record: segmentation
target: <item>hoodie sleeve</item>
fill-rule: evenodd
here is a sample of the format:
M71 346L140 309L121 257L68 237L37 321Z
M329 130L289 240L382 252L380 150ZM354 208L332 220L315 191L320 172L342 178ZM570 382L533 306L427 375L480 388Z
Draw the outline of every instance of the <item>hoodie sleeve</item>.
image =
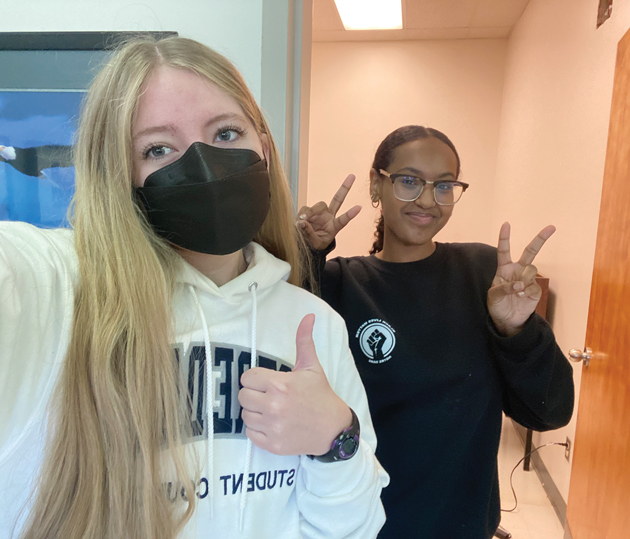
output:
M343 538L364 539L375 538L386 520L380 497L381 491L389 482L389 477L375 457L376 439L369 412L366 394L348 346L346 327L341 319L336 314L327 329L326 339L330 342L326 347L318 346L318 355L333 389L357 414L361 427L360 443L357 455L345 462L324 463L302 456L296 484L298 505L301 515L301 534L304 539L339 539ZM324 348L329 352L328 358L324 354ZM317 345L319 340L314 333Z
M34 416L43 411L52 388L57 370L65 348L72 308L72 281L66 258L62 252L64 246L71 246L69 231L44 231L23 223L0 223L0 392L3 404L0 408L0 455L11 449Z

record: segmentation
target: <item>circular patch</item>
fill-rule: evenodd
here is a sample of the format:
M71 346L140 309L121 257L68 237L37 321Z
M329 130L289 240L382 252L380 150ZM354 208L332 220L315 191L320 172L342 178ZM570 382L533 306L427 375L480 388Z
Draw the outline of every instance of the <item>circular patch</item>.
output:
M382 320L374 319L363 323L355 335L359 340L360 347L370 363L382 363L391 359L391 353L396 345L395 331L391 326Z

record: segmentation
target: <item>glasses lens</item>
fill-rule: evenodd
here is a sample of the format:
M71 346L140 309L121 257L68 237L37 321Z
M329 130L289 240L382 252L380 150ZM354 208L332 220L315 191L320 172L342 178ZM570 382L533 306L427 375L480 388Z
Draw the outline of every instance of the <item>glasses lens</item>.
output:
M463 186L457 182L447 181L449 182L439 182L434 185L435 191L435 199L438 204L445 205L453 205L460 199L463 192Z
M411 176L397 175L394 180L393 189L394 194L400 201L412 201L417 199L420 195L423 189L424 183L421 179Z

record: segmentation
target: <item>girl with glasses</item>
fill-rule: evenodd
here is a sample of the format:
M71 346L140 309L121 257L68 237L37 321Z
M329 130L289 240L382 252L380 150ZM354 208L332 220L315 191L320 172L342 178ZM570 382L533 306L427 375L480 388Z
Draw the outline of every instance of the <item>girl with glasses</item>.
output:
M530 429L543 430L558 428L570 421L574 397L572 369L556 343L549 325L534 312L542 292L535 279L534 257L555 229L548 226L533 240L518 261L511 261L509 242L510 229L507 223L501 228L498 249L484 244L438 243L433 238L448 222L458 201L469 185L461 181L460 159L453 143L440 131L419 126L405 126L389 134L378 147L370 172L370 192L373 205L382 208L370 256L340 257L325 262L326 255L334 248L334 237L360 211L358 206L337 217L338 211L355 177L349 176L329 205L322 202L300 209L298 223L321 262L317 278L322 297L346 319L353 355L367 392L379 444L376 455L390 475L392 484L381 495L388 519L378 538L467 539L490 539L500 522L497 457L503 412Z

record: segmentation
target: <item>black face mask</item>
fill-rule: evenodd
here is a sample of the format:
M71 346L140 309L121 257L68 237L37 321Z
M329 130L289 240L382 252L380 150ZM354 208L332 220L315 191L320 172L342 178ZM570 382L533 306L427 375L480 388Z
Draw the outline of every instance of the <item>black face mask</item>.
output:
M223 255L235 252L247 245L259 231L267 216L270 204L270 183L266 163L255 151L244 149L227 149L210 146L200 142L194 142L180 159L150 174L141 188L135 188L139 199L144 206L148 220L156 233L178 246L197 252L218 255Z

